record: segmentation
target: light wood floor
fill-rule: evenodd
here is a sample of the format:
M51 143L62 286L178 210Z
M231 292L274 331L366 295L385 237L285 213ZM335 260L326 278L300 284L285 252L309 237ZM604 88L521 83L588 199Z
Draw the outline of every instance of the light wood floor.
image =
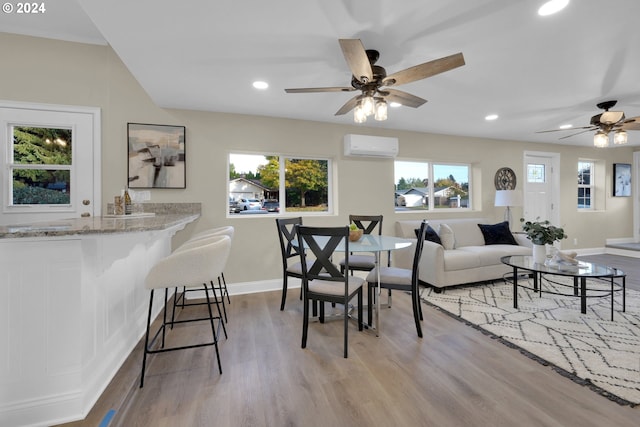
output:
M220 343L223 374L218 374L213 346L152 356L143 389L138 389L141 345L136 348L86 419L66 426L98 426L109 410L117 411L109 426L387 426L640 426L640 407L621 406L580 385L436 309L424 305L423 339L417 337L410 310L410 298L405 294L394 292L394 308L382 310L381 337L358 331L354 323L349 329L349 359L342 358L342 322L311 323L307 348L301 349L302 306L297 288L289 293L285 312L279 310L280 292L232 296L229 308L228 338ZM583 258L621 267L627 272L629 287L640 290L640 259L604 255ZM174 329L173 337L193 338L206 333L206 327L188 326Z

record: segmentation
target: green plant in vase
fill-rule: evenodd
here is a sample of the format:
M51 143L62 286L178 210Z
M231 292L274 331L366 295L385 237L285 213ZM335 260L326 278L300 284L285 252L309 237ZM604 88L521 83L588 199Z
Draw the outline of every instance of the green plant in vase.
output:
M556 241L559 241L568 237L565 233L563 228L554 226L548 220L542 221L525 221L524 218L521 218L522 227L523 231L527 234L527 238L532 241L533 244L541 245L552 244Z

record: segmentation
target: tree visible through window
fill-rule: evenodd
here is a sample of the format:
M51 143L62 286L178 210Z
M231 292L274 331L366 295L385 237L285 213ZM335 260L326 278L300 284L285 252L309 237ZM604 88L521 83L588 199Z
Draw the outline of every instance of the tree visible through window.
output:
M249 214L254 213L279 212L328 212L330 204L330 162L326 159L314 159L294 158L272 155L231 154L229 160L229 212ZM245 201L249 199L257 200L260 204L252 206ZM277 204L278 210L265 208L265 200L271 207Z
M12 132L13 138L11 152L11 159L8 166L12 177L12 196L11 205L31 205L35 204L66 205L70 204L72 158L72 131L68 129L14 126Z

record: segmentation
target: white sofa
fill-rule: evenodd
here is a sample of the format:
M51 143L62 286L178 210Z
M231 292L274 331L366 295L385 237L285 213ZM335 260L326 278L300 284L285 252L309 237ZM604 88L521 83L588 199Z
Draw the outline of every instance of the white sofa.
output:
M504 274L510 272L511 268L501 263L500 258L509 255L532 255L531 243L524 234L513 234L517 245L507 244L495 244L485 245L485 240L482 232L478 224L493 224L497 222L483 218L468 218L466 219L448 219L428 220L428 224L443 238L446 239L440 230L441 224L446 224L445 233L449 232L449 239L453 233L453 249L445 249L443 245L426 240L420 262L419 278L423 282L436 288L441 288L469 283L489 281L502 278ZM402 220L395 223L396 236L414 240L414 242L409 248L393 251L394 266L405 268L412 268L416 237L415 230L419 228L421 220ZM451 242L442 241L446 246L450 246Z

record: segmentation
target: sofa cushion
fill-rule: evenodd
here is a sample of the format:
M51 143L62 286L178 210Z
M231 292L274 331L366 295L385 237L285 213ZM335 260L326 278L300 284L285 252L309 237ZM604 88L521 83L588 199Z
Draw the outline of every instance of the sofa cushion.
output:
M481 246L471 246L460 248L455 252L460 252L474 254L478 257L480 265L484 266L495 265L500 265L502 264L500 259L504 256L513 255L531 255L531 248L524 247L516 245L483 245Z
M480 255L473 251L454 250L444 251L444 271L451 271L464 270L476 268L482 266L481 262Z
M447 224L443 223L439 225L439 230L438 234L440 238L441 243L445 250L450 250L454 249L455 243L455 238L452 228Z
M431 241L438 244L442 245L441 239L440 238L435 230L429 225L427 225L426 233L425 236L425 240ZM417 238L420 230L419 229L415 229L416 238Z
M484 237L485 245L507 244L508 245L517 245L517 243L511 232L509 228L509 222L505 221L500 223L490 225L488 224L478 224L478 228L479 227Z
M484 245L484 238L480 230L477 225L480 222L472 221L452 221L446 223L451 229L453 231L455 243L454 247L457 248L467 246L477 246Z

